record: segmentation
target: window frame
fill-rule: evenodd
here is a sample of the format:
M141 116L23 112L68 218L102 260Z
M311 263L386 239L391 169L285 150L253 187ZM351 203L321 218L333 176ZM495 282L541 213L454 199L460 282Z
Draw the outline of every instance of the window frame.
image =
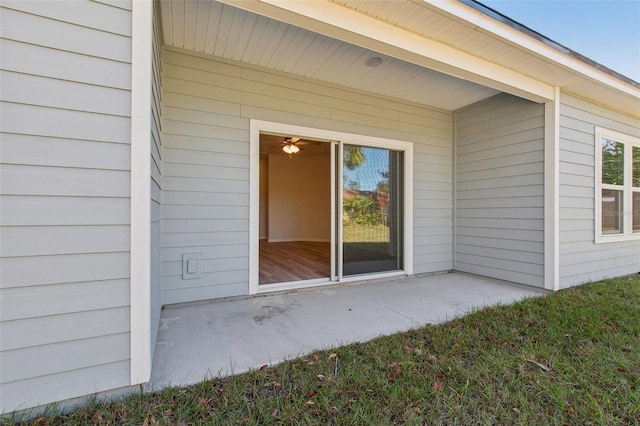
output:
M595 127L595 230L595 243L622 242L620 241L640 240L640 232L633 232L633 192L640 192L640 187L633 187L633 147L640 148L640 138L608 129L605 128ZM602 184L602 165L603 167L602 142L603 138L624 144L624 180L623 185ZM613 234L604 234L602 231L602 193L603 189L617 190L622 192L622 219L621 217L622 232Z

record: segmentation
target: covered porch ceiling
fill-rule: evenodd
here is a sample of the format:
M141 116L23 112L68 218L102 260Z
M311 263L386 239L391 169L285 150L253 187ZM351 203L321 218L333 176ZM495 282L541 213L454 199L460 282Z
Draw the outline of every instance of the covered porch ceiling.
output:
M163 44L245 63L345 87L452 111L504 92L537 102L553 99L555 87L632 115L640 115L640 87L557 50L547 43L528 36L457 1L407 0L191 0L185 1L161 0ZM380 57L383 61L377 66L367 66L367 60Z

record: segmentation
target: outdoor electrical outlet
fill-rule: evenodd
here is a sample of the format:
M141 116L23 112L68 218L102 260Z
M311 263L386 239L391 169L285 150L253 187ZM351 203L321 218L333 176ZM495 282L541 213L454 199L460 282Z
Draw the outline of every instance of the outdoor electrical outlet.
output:
M202 253L185 253L182 257L182 279L185 280L193 279L197 279L201 278L201 261Z

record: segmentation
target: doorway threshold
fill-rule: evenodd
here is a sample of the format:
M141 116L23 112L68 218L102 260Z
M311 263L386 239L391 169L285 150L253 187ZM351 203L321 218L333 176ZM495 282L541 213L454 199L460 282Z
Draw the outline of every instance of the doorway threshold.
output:
M318 278L320 279L303 280L287 282L277 283L261 284L259 285L255 294L264 294L283 291L293 290L323 286L334 284L337 282L332 281L328 278Z
M405 277L408 275L403 271L394 271L392 272L378 273L374 274L358 275L348 277L344 277L339 281L326 278L277 283L263 284L259 285L255 294L267 294L276 292L289 291L304 289L309 289L317 287L339 285L349 283L362 283L376 280L386 280L401 277Z

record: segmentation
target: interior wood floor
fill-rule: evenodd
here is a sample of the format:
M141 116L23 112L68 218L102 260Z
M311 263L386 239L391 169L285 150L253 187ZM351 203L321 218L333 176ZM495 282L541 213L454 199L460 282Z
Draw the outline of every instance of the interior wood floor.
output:
M269 242L260 239L259 252L259 284L266 284L295 281L319 278L329 278L331 266L330 242Z

